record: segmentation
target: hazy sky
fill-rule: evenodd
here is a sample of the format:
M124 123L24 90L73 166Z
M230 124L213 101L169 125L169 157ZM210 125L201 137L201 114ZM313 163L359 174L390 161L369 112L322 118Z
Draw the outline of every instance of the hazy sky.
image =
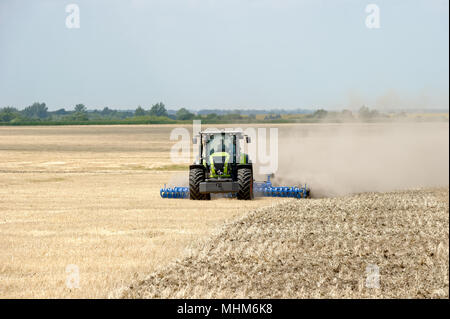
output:
M61 107L72 109L76 103L84 103L89 109L108 107L128 109L141 105L146 107L161 100L170 108L188 107L192 109L209 108L357 108L362 104L382 108L449 107L449 15L448 0L398 0L392 1L318 0L138 0L130 1L92 0L87 1L35 0L0 0L0 107L9 105L22 108L35 101L46 102L51 111ZM366 28L366 4L375 3L380 9L380 29ZM76 3L80 10L80 29L66 28L66 5Z

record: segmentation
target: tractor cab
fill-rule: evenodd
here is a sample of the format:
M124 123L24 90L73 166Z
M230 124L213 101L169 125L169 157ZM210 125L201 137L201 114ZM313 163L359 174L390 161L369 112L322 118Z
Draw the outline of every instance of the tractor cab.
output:
M214 178L227 178L231 177L231 173L230 164L236 164L236 135L232 135L223 133L215 133L213 134L207 135L207 139L204 143L204 150L203 163L210 171L209 177Z
M230 178L236 175L236 165L249 163L248 155L241 150L241 141L245 139L246 143L250 142L250 138L242 133L242 131L231 131L207 130L200 133L200 147L199 152L201 160L197 162L202 165L208 170L207 178Z

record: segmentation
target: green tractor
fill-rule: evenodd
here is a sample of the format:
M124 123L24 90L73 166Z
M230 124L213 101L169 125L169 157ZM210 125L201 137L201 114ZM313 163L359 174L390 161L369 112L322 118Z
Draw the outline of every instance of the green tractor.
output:
M206 130L201 132L193 138L193 143L198 144L199 156L194 164L190 165L189 178L189 196L191 200L211 200L211 193L229 193L241 200L249 200L253 199L253 166L249 159L249 156L242 151L240 145L241 139L247 143L251 143L250 137L246 135L241 131L225 130Z

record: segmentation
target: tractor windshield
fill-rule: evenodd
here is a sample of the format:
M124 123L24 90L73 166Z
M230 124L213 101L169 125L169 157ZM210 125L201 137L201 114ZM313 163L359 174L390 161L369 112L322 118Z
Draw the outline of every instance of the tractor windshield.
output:
M211 134L206 140L204 151L205 150L204 155L208 163L209 157L214 154L223 153L227 153L230 159L230 163L234 161L236 150L235 144L235 140L236 136L228 134L221 133Z

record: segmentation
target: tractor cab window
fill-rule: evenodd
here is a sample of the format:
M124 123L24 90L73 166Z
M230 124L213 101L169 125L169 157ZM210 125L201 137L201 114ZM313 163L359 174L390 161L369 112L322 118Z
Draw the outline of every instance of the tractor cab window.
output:
M216 134L211 134L206 140L204 150L204 156L208 163L209 161L209 157L214 154L223 153L229 154L230 162L234 161L232 160L235 156L236 150L235 140L235 136L227 134L218 133Z

